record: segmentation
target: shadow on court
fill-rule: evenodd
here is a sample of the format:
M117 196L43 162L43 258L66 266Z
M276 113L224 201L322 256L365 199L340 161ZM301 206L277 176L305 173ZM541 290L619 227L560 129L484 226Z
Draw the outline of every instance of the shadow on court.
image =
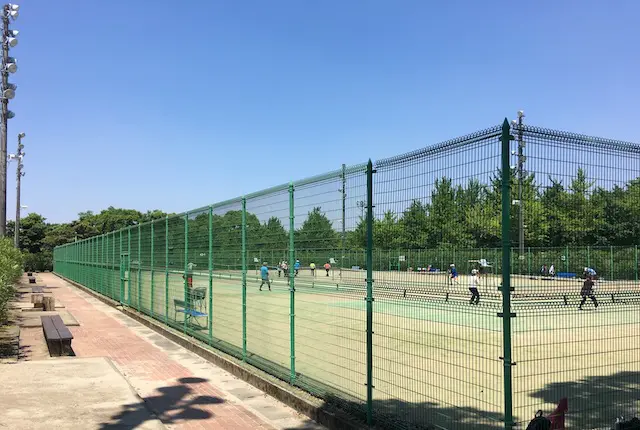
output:
M589 377L576 381L549 384L541 390L530 394L531 397L536 398L548 403L557 403L560 398L568 397L567 428L610 428L615 421L616 417L622 415L628 419L640 413L640 372L633 372L625 371L603 376L597 376ZM628 352L621 351L622 355Z
M503 415L482 411L478 409L465 407L460 408L444 406L429 402L415 403L406 402L394 399L387 400L374 400L373 405L376 429L385 429L398 428L416 430L454 429L465 430L492 430L503 427ZM332 414L347 416L352 418L353 422L361 425L366 422L366 410L362 403L351 402L329 396L322 408ZM306 428L302 427L290 427L285 430L298 430Z
M566 428L578 429L597 428L611 428L617 417L622 415L628 420L640 412L640 372L620 372L609 375L590 377L576 381L549 384L541 390L531 393L529 396L548 404L557 404L562 397L567 397L569 409L566 418ZM461 430L485 430L503 428L503 415L467 407L452 407L428 402L420 403L411 403L393 399L374 402L375 429L402 428L417 430L434 430L438 429ZM362 403L344 400L340 398L329 396L323 407L328 412L349 417L359 424L366 423L366 409ZM538 406L533 404L530 411L514 410L522 416L516 417L522 421L518 428L525 428L536 412ZM546 416L552 412L553 406L543 411ZM298 430L306 427L287 428L287 430Z

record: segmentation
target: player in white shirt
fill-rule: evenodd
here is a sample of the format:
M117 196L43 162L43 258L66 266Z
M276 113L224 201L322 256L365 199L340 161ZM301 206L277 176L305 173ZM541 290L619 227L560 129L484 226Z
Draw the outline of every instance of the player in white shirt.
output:
M478 304L480 300L480 295L478 290L479 284L480 286L480 281L477 270L473 269L471 273L469 284L469 290L472 294L470 304Z

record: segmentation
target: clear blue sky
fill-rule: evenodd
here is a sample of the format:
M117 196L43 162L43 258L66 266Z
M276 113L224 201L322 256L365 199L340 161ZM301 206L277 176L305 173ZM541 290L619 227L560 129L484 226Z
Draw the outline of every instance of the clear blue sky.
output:
M18 59L19 71L10 78L20 87L10 107L17 115L9 124L10 152L14 151L17 132L26 131L26 176L23 182L23 203L53 222L71 221L82 210L98 211L109 206L179 212L354 163L391 156L494 125L523 108L529 124L640 142L637 102L640 97L638 41L640 2L632 0L612 2L580 0L525 2L501 1L404 1L398 0L302 1L216 1L112 0L70 1L30 0L21 2L21 16L12 26L20 31L20 43L10 54ZM14 219L15 163L9 166L8 218Z

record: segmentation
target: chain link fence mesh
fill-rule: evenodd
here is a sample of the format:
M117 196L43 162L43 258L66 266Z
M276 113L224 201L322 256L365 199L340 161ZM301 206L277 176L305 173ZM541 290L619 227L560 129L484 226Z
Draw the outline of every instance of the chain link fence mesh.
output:
M567 428L594 428L610 426L618 415L632 416L640 407L640 358L638 342L640 292L638 254L640 238L640 146L516 124L491 128L421 150L366 165L346 166L326 174L55 248L54 259L56 272L326 400L326 408L342 410L381 429L471 429L524 428L538 408L549 414L567 398ZM511 202L502 206L503 190L509 190ZM511 135L507 153L500 138ZM502 233L503 220L509 220L508 237ZM593 274L595 286L584 282Z

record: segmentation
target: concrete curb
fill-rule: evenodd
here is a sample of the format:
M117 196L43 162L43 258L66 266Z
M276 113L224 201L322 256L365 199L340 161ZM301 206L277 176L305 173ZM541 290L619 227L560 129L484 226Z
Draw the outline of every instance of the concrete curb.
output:
M320 424L332 430L363 430L369 428L346 414L336 411L327 410L323 401L272 376L246 363L240 361L218 350L214 349L194 338L185 335L167 326L160 322L140 313L94 291L78 283L53 272L55 276L73 285L108 305L119 310L130 317L183 347L259 389Z

